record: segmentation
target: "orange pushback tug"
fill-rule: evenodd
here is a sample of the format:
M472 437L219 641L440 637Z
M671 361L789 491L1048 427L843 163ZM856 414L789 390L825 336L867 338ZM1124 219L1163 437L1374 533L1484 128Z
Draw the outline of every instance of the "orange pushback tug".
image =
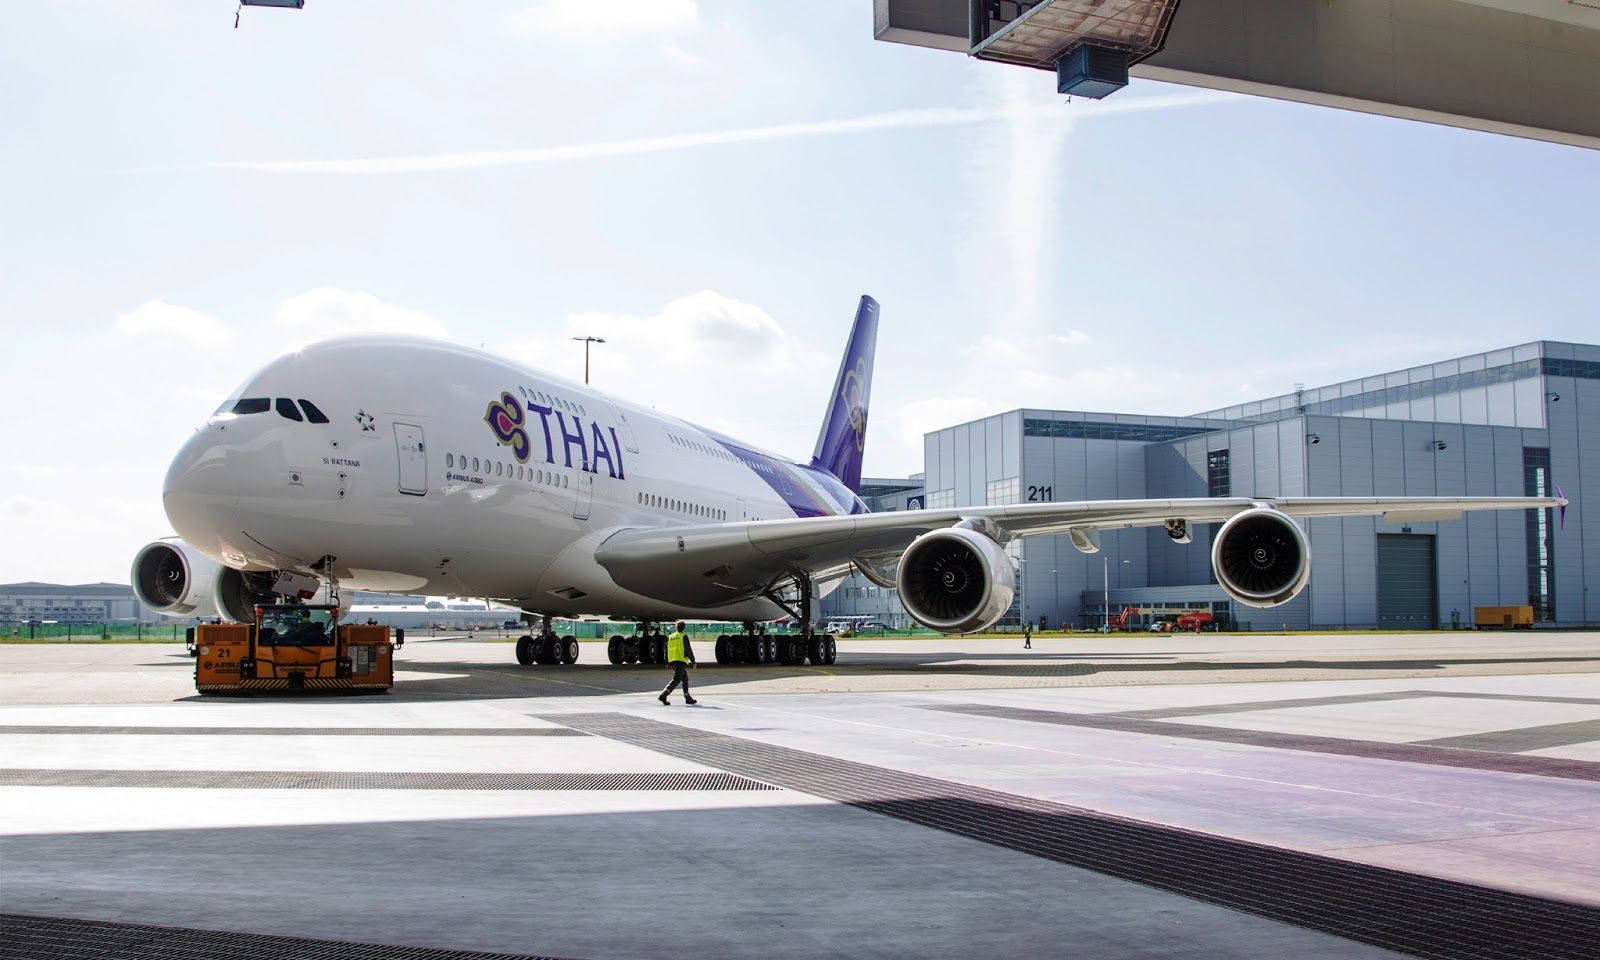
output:
M389 691L393 686L393 651L403 643L403 630L391 641L390 628L379 625L340 625L337 605L272 605L255 607L255 624L206 624L195 627L196 687L201 694L230 692L328 689Z

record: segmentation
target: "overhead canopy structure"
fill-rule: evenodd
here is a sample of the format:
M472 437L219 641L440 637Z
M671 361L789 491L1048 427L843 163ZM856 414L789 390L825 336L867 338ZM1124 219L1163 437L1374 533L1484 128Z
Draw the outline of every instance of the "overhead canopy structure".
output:
M875 35L882 40L960 52L990 60L1051 70L1077 46L1126 51L1131 75L1596 148L1600 148L1600 0L1035 0L874 0Z

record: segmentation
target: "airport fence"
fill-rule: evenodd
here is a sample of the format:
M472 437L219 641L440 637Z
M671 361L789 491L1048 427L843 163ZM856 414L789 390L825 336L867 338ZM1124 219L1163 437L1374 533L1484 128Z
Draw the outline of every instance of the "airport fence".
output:
M184 643L187 624L178 622L144 623L110 622L38 622L0 621L0 642L40 642L89 643L102 642L121 643L136 642L159 643Z

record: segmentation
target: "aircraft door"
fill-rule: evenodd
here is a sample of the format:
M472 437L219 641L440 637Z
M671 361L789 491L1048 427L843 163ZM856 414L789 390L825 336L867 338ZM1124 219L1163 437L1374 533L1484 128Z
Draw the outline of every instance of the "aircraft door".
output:
M592 503L594 475L585 471L579 471L574 486L574 502L572 515L576 519L585 520L589 518Z
M427 493L427 469L423 429L418 425L396 422L394 426L398 461L398 488L401 493L420 496Z
M638 448L636 440L625 412L615 405L607 401L605 405L607 412L611 413L617 425L617 429L624 447L628 453L638 453Z

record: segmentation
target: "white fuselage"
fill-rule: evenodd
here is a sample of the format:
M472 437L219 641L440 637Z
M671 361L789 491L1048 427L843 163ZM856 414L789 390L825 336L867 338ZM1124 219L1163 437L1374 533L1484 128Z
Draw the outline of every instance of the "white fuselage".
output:
M463 347L413 338L365 337L327 341L278 358L253 376L181 449L167 472L163 503L177 533L198 550L225 565L246 570L310 569L326 556L343 586L382 591L492 597L556 615L607 615L634 620L685 617L764 621L784 615L774 603L761 597L711 609L673 606L620 589L594 560L595 546L619 529L861 512L861 501L829 474L762 453L735 441L578 384ZM243 401L268 400L261 412L231 413ZM311 423L301 400L309 401L329 422Z

